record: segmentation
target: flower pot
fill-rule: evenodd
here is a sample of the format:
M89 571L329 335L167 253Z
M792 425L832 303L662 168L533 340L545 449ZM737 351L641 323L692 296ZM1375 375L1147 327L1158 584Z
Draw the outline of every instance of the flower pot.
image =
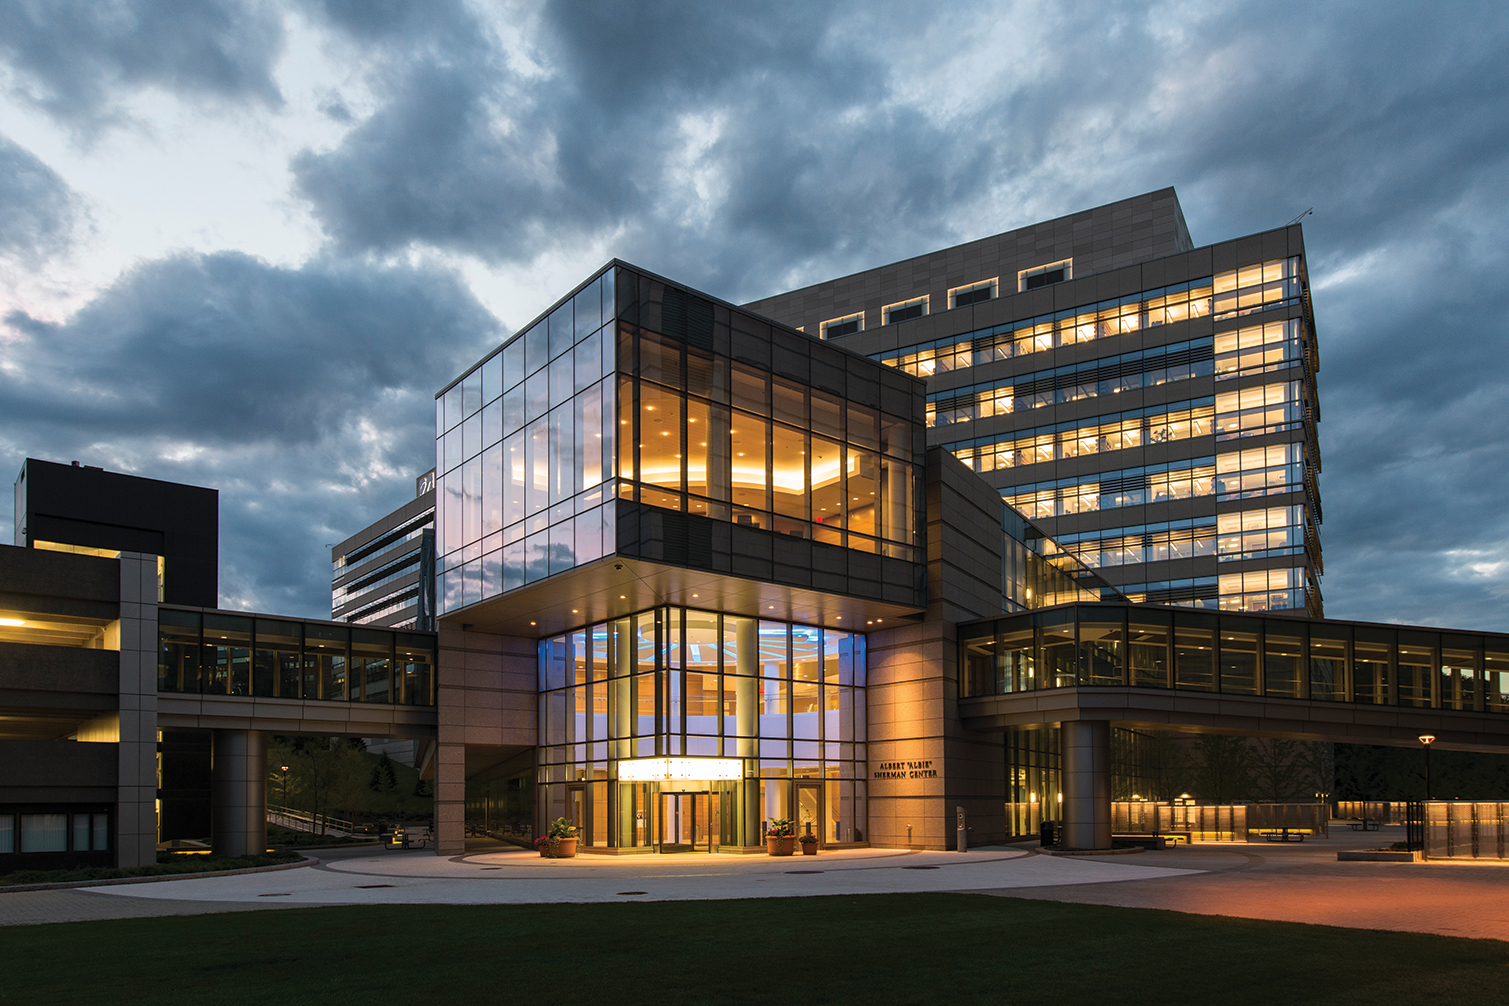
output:
M795 836L780 837L776 836L767 836L767 843L768 854L772 856L790 856L794 854Z
M818 850L818 846L816 842L809 842L805 843L801 843L801 851L804 856L815 856Z
M577 854L578 838L564 838L555 843L556 847L555 858L574 858Z

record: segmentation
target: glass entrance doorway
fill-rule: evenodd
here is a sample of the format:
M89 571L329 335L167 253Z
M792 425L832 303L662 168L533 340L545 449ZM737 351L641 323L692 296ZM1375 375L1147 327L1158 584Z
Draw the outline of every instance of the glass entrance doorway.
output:
M662 852L712 852L716 844L720 825L719 800L711 799L708 792L661 793L659 841Z
M795 789L796 803L796 832L799 837L810 833L817 837L819 846L825 845L827 840L823 823L823 788L821 782L813 781L797 780Z

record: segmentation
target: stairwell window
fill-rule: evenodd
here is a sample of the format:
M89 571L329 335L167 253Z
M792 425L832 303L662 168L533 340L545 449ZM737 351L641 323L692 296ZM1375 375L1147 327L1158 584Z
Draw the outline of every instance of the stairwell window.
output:
M886 306L882 310L882 325L892 324L925 316L929 313L929 296L925 296Z
M951 289L948 291L949 309L964 307L994 299L998 296L998 278L991 279Z
M1072 278L1072 258L1031 268L1018 273L1019 293L1058 283Z

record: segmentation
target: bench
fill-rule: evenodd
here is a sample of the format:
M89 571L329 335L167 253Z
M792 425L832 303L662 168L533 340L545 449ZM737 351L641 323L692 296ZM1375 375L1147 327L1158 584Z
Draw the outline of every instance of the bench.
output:
M1364 819L1363 820L1351 823L1349 828L1353 831L1376 831L1380 830L1380 821Z
M1315 834L1312 828L1264 828L1262 829L1249 829L1248 836L1259 835L1269 842L1303 842L1306 836Z

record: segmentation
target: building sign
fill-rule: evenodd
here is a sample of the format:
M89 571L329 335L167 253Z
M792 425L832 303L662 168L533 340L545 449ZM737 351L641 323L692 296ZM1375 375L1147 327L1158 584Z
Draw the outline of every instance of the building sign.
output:
M436 483L436 469L432 469L416 478L416 499L435 489Z
M665 782L691 780L737 780L743 777L743 765L739 759L662 757L618 761L618 779L622 781L656 781Z
M932 768L933 760L923 760L921 761L900 761L886 762L879 764L872 774L872 778L878 780L936 778L938 771Z

